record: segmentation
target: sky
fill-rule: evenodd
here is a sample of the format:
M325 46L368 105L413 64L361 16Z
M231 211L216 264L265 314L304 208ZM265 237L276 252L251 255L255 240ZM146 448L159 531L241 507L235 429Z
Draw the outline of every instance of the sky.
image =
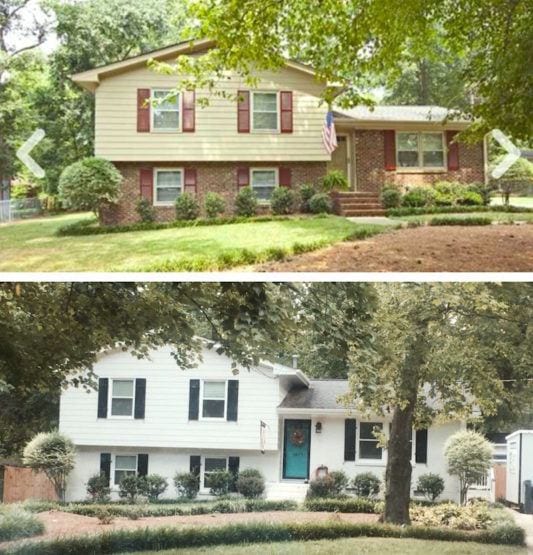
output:
M46 20L46 16L40 8L38 0L31 0L28 4L21 12L21 23L23 29L33 24L36 19L39 22ZM8 37L8 44L10 48L16 48L16 49L33 44L34 40L34 37L28 36L24 36L24 34L19 32L13 32ZM54 32L50 31L45 42L40 48L46 53L50 53L56 48L58 43L57 38Z

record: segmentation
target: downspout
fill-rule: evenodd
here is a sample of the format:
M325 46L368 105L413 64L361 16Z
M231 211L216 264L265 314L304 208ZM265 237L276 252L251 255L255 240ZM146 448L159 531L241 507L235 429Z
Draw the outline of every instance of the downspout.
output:
M519 451L518 462L519 466L518 471L518 485L519 489L518 494L518 503L520 506L521 502L522 484L521 485L522 469L522 439L523 435L524 434L520 433L519 438Z

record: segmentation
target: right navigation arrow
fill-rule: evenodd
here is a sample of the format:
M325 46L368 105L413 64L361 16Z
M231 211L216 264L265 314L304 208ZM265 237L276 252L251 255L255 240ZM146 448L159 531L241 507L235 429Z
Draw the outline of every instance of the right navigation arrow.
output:
M497 166L493 170L491 174L494 179L497 179L503 176L516 161L520 158L521 152L519 148L514 145L506 135L500 129L494 129L491 133L492 137L506 150L507 154Z

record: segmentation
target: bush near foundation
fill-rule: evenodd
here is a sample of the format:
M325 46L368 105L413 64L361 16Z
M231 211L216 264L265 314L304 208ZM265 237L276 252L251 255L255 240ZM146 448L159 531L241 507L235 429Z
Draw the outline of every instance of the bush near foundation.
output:
M258 207L258 201L257 197L255 193L251 187L245 187L240 189L235 199L235 212L237 216L251 217L256 215Z
M253 499L261 497L265 489L265 481L261 472L255 469L245 469L240 471L235 484L237 492L244 496L246 498Z
M199 215L200 209L198 201L194 196L189 193L181 193L176 199L175 203L176 219L179 220L195 220Z
M295 203L295 195L293 191L285 187L277 187L272 194L271 201L271 210L274 215L286 215L294 213Z
M206 214L209 219L213 219L219 217L224 213L225 209L225 201L223 197L217 193L213 192L208 192L205 197L205 202L204 200Z
M371 472L367 472L356 475L353 481L353 486L356 494L361 497L367 498L376 496L380 492L381 483L380 479Z
M197 497L199 491L200 483L200 479L199 475L191 472L185 473L177 473L174 477L174 484L178 493L179 497L184 497L188 499L193 499Z
M88 494L93 502L97 502L101 503L109 500L110 496L110 490L108 478L102 473L97 473L89 478L86 489Z
M329 194L325 193L317 193L313 195L309 201L309 208L312 214L324 214L332 212L332 202Z

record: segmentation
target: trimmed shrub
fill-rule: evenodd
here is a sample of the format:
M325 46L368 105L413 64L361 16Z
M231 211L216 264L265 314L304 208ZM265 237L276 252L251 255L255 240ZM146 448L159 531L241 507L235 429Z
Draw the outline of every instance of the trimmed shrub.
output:
M145 198L141 198L137 203L136 207L136 211L139 216L141 222L146 223L150 223L155 221L156 217L155 209L152 205L149 200Z
M119 484L119 497L123 499L127 499L131 503L136 503L137 499L139 495L143 495L143 492L146 491L146 479L143 477L132 475L125 475L121 480Z
M489 206L491 202L491 197L494 190L494 186L490 184L478 183L471 183L466 186L467 191L472 191L479 194L481 197L483 206Z
M273 192L271 198L271 209L273 214L278 215L286 215L294 213L295 196L294 192L286 187L277 187Z
M309 201L309 210L314 214L332 213L332 202L330 196L326 193L317 193L313 195Z
M310 213L311 211L309 204L311 198L317 193L316 189L313 185L309 184L304 184L300 187L299 194L301 201L300 208L301 212L306 213Z
M147 475L141 483L142 495L144 495L151 501L157 501L160 495L161 495L166 491L168 487L168 483L165 478L159 475L155 474Z
M175 204L176 220L193 220L197 219L199 215L200 209L198 201L195 196L194 196L189 193L181 193L176 199Z
M109 509L105 508L100 508L95 512L94 516L99 520L99 524L103 525L107 525L111 524L114 520L115 516Z
M309 485L308 497L312 498L316 497L323 498L333 498L339 496L348 485L349 484L349 480L345 473L341 471L333 471L327 475L311 481Z
M20 505L10 505L6 506L0 505L0 542L6 541L38 535L44 533L44 525L37 517L28 511L23 509Z
M399 207L402 202L402 193L397 187L393 186L386 186L382 189L380 197L382 205L386 209Z
M409 207L422 207L430 205L433 203L435 196L435 192L428 187L414 187L405 194L402 199L402 206Z
M436 217L429 220L428 224L432 226L447 226L449 225L472 226L491 225L492 221L490 217L474 216L469 217Z
M323 178L321 183L323 191L328 192L328 193L335 190L339 191L343 191L349 189L349 184L346 176L343 171L336 170L332 170Z
M353 486L356 494L361 497L367 498L376 496L379 492L381 485L380 479L371 472L367 472L356 475L353 481Z
M460 195L457 199L457 204L461 205L472 206L480 206L484 205L483 197L477 192L469 190L465 190L460 193Z
M110 494L110 489L107 477L103 473L99 473L90 477L87 483L86 489L88 494L93 502L97 502L101 503L109 500Z
M251 187L245 187L240 189L235 199L235 211L236 215L240 216L249 217L256 215L258 206L258 202L257 197L255 193Z
M229 492L233 477L229 471L222 470L218 470L210 473L208 477L207 483L210 489L211 494L218 497L227 495Z
M246 498L252 499L259 498L263 493L265 489L265 483L264 478L260 471L253 469L245 469L240 472L239 473L235 484L237 492L244 496Z
M449 502L426 507L418 505L412 505L410 508L410 516L413 522L421 525L439 527L444 526L460 530L469 530L486 529L493 525L495 520L488 508L488 504L481 502L477 502L462 506ZM505 520L499 524L508 524L509 520Z
M200 485L200 476L191 472L186 473L177 473L174 477L174 484L180 497L184 497L188 499L193 499L197 497L199 491Z
M213 219L218 217L224 213L225 209L225 201L223 197L217 193L213 192L208 192L205 197L204 205L206 214L209 219Z
M329 512L352 513L378 513L378 504L373 500L366 498L343 498L337 499L333 498L308 498L305 502L305 509L312 512Z
M444 486L445 486L443 478L436 474L432 473L428 473L420 476L417 482L417 490L421 492L426 496L428 500L434 502L444 490Z
M397 217L414 215L435 214L464 213L486 212L507 213L523 213L525 214L533 212L533 208L510 206L506 207L502 206L444 206L440 207L436 206L428 206L426 207L404 207L389 209L387 211L387 216Z

